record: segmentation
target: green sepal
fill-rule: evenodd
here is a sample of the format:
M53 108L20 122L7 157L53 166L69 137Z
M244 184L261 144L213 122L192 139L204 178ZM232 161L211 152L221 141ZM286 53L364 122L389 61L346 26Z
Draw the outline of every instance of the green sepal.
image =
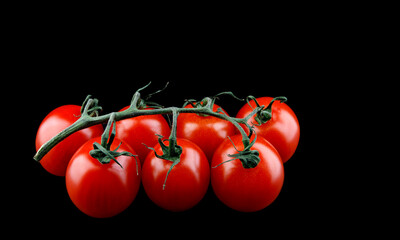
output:
M228 137L228 138L231 142L234 148L238 153L234 154L228 154L227 156L233 158L231 159L223 162L213 167L214 168L226 163L229 162L236 160L240 160L242 164L243 167L247 169L257 167L260 161L259 153L257 150L253 150L249 149L255 144L257 137L255 134L254 140L241 151L237 149L235 145L229 136Z
M259 153L257 150L250 150L246 151L242 151L236 154L228 154L228 156L234 158L231 160L234 160L239 159L241 162L244 168L255 168L258 164L260 162Z
M169 139L162 140L163 136L158 134L156 134L158 137L158 143L160 144L163 154L161 155L157 154L156 150L154 148L150 147L143 143L142 144L146 146L148 149L153 150L154 153L157 158L173 162L168 171L163 184L163 189L164 191L166 185L167 179L171 171L180 161L180 157L182 153L182 147L176 144L176 140L171 141L171 139L167 140ZM164 145L164 141L168 141L170 142L169 146Z
M116 133L116 129L115 112L110 117L110 118L107 124L106 128L101 137L101 144L97 142L93 142L93 150L89 151L90 156L97 159L101 164L108 164L112 160L118 164L122 168L124 167L118 162L116 158L120 156L127 156L134 157L136 162L137 176L138 174L138 161L137 156L127 151L117 152L123 142L120 142L118 146L113 150L111 150L111 146L115 138ZM110 131L112 125L112 131Z
M256 126L259 126L269 121L272 117L272 104L277 100L283 103L287 101L287 98L282 96L281 97L277 97L273 98L267 107L258 112L254 118L257 123ZM248 97L255 101L256 104L259 108L259 105L255 98L251 96Z
M161 89L149 94L143 98L139 98L137 102L136 101L136 106L132 106L137 109L142 110L149 108L160 109L164 107L156 102L148 101L152 96L161 92L165 90L167 87L169 83L168 81L165 86ZM139 92L147 88L151 84L151 80L147 85L137 90L137 92ZM131 105L134 103L132 98Z
M81 106L80 113L81 111L81 115L84 114L86 114L90 116L98 116L100 111L102 111L102 107L100 106L98 106L98 99L94 98L95 99L91 99L92 96L88 94Z
M128 156L135 157L136 160L137 155L133 155L132 153L125 151L121 152L117 152L122 143L122 141L116 149L112 150L104 148L101 144L100 144L96 142L93 145L94 149L89 152L89 153L92 157L97 159L101 164L106 164L111 162L111 160L115 161L122 169L124 167L118 162L116 158L123 155L124 156Z
M178 161L180 160L180 156L182 152L182 147L176 144L169 144L169 146L164 145L164 141L169 141L168 139L162 140L164 138L162 135L156 134L154 135L158 136L158 143L160 144L163 154L161 155L157 154L157 153L154 148L150 147L148 147L145 143L141 143L144 145L149 149L153 151L156 157L161 159L166 160L173 162Z

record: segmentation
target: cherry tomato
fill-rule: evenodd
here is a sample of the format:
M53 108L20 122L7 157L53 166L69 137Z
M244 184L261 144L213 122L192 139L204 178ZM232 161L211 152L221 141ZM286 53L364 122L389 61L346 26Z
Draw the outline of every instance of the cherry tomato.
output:
M145 191L150 199L157 205L167 210L174 211L183 211L191 208L197 204L204 196L210 183L210 173L209 164L205 155L201 149L195 144L185 139L177 139L177 144L182 147L182 153L180 157L180 162L174 166L170 172L166 181L167 173L173 162L157 158L153 152L149 153L144 163L142 171L142 180ZM158 143L154 149L160 155L163 153L161 147ZM166 187L163 189L164 181ZM168 142L164 143L168 146Z
M170 132L170 128L168 123L162 115L145 115L136 117L122 120L117 122L116 129L117 135L116 133L117 138L121 139L133 148L138 155L141 163L142 164L150 151L143 143L147 145L148 147L152 147L157 144L158 138L157 134L164 136L169 136ZM120 110L120 112L126 110L128 106Z
M272 117L269 121L259 126L254 118L249 119L249 124L254 123L255 131L258 136L262 136L267 140L278 150L283 162L288 161L294 153L298 145L300 134L300 128L298 120L295 114L292 110L286 103L282 103L276 100L272 105L271 113ZM239 111L236 117L238 118L242 118L248 115L256 106L255 101L250 101L252 108L246 103ZM259 104L267 107L273 98L269 97L262 97L256 99ZM248 131L246 127L243 128Z
M96 125L76 132L59 143L44 156L40 162L44 169L53 174L59 176L65 176L65 172L69 161L78 148L90 139L101 135L103 131L103 127L100 125ZM37 150L45 143L60 132L71 125L77 120L81 114L81 106L73 105L65 105L55 109L48 114L41 123L37 132L35 144Z
M247 212L251 212L258 211L268 206L276 199L280 192L283 185L284 175L284 171L283 164L277 151L269 142L262 137L258 136L255 143L250 150L258 150L260 161L256 167L252 168L244 168L240 160L238 159L232 161L224 162L233 158L227 155L237 153L232 143L233 142L239 151L243 151L242 135L236 135L231 138L232 141L228 139L223 142L216 151L212 160L211 177L211 181L212 187L217 197L227 206L238 211Z
M123 168L114 161L110 161L110 163L101 164L96 158L91 157L89 153L93 148L93 142L101 143L101 138L99 137L90 140L83 145L74 155L69 163L66 173L66 185L69 196L78 209L90 216L98 218L104 218L116 215L126 209L132 203L136 196L140 185L140 162L137 160L138 168L136 166L136 162L134 157L126 156L120 156L116 158ZM122 142L121 146L119 147L118 152L126 151L135 154L135 152L126 143ZM121 141L116 137L111 145L111 149L116 149Z
M211 162L212 157L215 151L220 144L229 136L235 135L235 128L233 124L228 121L223 120L212 116L201 116L197 114L193 113L185 113L178 116L177 129L177 137L187 139L193 142L197 145L203 150L206 155L209 162ZM213 107L213 111L215 112L221 107L214 103ZM185 108L193 108L191 105L187 105Z

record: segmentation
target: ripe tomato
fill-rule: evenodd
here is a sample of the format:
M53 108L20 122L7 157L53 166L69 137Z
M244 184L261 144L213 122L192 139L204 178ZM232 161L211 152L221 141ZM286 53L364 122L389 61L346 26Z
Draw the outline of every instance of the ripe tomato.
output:
M252 168L244 168L239 159L222 163L233 158L227 155L237 153L232 143L233 142L239 151L243 150L242 135L236 135L231 138L232 141L228 139L223 142L216 151L212 160L211 179L211 183L216 196L227 206L238 211L247 212L252 212L261 210L271 204L279 194L283 185L284 175L284 171L283 164L277 151L271 144L262 137L258 136L256 141L250 150L258 150L260 161L256 167Z
M229 136L233 136L235 133L235 128L233 124L228 121L223 120L215 117L209 116L201 116L197 114L193 113L186 113L178 115L177 130L177 137L187 139L191 141L197 145L203 150L206 155L209 162L211 162L212 157L215 151L220 144ZM214 103L213 107L213 111L215 112L221 107ZM190 105L188 105L184 108L194 108Z
M208 187L210 179L210 173L209 164L205 155L201 149L195 144L185 139L177 139L177 144L182 147L182 153L180 156L180 162L174 166L170 172L166 181L165 190L163 187L167 173L173 163L170 161L157 158L153 152L149 153L144 163L142 170L142 180L145 191L150 199L157 205L165 209L172 211L183 211L191 208L197 204L204 196ZM158 155L162 155L163 153L160 145L158 143L154 148ZM168 146L168 142L164 143Z
M117 122L116 129L117 135L116 133L117 138L121 139L133 148L139 157L141 163L142 165L146 157L150 151L143 143L150 147L152 147L157 144L158 140L158 136L156 134L164 136L169 136L170 132L170 128L168 122L164 119L162 115L146 115L122 120ZM126 110L128 106L120 110L120 112Z
M81 211L90 216L98 218L104 218L113 216L123 211L132 203L136 196L140 185L140 163L138 160L138 170L136 167L136 162L134 157L126 156L120 156L116 158L123 168L113 161L102 165L97 159L90 156L89 153L93 148L93 142L101 143L101 138L99 137L90 140L83 145L73 156L67 168L66 175L66 187L71 200ZM126 151L135 154L135 152L126 143L122 142L121 146L119 147L118 152ZM121 141L116 138L111 145L111 149L116 149Z
M272 104L271 113L272 117L269 121L259 126L256 125L257 123L253 115L253 117L249 119L249 124L254 123L255 131L258 136L262 136L267 140L278 150L283 162L288 161L294 153L298 145L300 134L300 128L298 120L295 114L287 104L276 101ZM236 117L241 119L247 115L254 110L246 103L239 111ZM262 97L256 99L259 104L267 107L273 98L269 97ZM255 101L250 101L251 106L254 108L256 107ZM246 127L243 128L248 131Z
M45 155L40 162L43 167L49 172L58 176L64 176L69 161L78 148L90 139L101 135L103 131L102 125L96 125L77 132L68 137L58 144ZM71 125L79 119L81 106L73 105L65 105L55 109L48 114L41 123L37 132L35 144L37 150L45 143L60 132Z

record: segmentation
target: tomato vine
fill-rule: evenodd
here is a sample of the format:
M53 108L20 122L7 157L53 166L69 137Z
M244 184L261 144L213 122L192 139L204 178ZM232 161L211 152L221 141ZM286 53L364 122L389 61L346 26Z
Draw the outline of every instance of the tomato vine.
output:
M151 83L137 90L134 94L129 107L125 110L120 112L114 112L100 116L97 111L101 109L98 105L98 100L93 98L89 95L86 99L82 107L80 118L74 123L65 129L41 146L33 158L38 162L54 147L63 140L72 134L80 130L97 124L106 123L112 117L113 121L117 121L129 118L146 115L169 114L173 114L172 130L168 140L169 146L163 145L163 155L157 157L175 162L171 168L179 162L180 148L177 144L176 137L176 123L178 114L193 113L215 117L231 122L239 131L242 137L242 141L245 149L237 154L232 155L232 160L239 159L246 162L246 166L255 167L259 159L258 152L249 148L255 143L250 141L250 138L253 133L252 127L248 122L250 118L264 110L264 106L258 106L244 118L239 118L231 117L226 114L220 109L214 113L213 109L214 99L222 94L227 94L239 99L231 92L225 92L218 94L212 98L208 97L203 98L200 104L193 108L163 107L154 103L147 102L157 108L153 109L142 109L148 98L141 98L141 91L147 88ZM251 134L247 135L241 124L247 127ZM150 96L164 90L168 83L164 88L149 95ZM248 159L252 159L253 164L248 165ZM191 99L189 103L194 103ZM163 144L160 138L160 144Z

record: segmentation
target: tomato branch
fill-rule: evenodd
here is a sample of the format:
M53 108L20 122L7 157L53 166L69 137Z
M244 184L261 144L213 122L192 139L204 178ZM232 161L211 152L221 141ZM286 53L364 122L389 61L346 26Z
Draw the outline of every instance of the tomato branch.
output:
M39 161L54 147L63 140L72 134L82 129L109 121L109 119L113 113L116 121L146 115L173 114L176 118L178 114L191 113L201 114L216 117L231 122L240 132L242 136L244 146L246 147L250 145L250 140L246 133L239 123L243 124L247 127L250 128L248 121L251 117L263 109L264 106L256 107L250 114L244 118L238 118L230 117L224 113L212 111L213 100L207 97L202 100L207 104L198 108L181 108L173 107L153 109L140 109L139 106L142 99L139 97L141 96L140 91L147 87L149 84L144 87L136 91L133 97L129 108L121 112L115 112L99 116L96 113L94 117L90 112L92 108L98 109L97 100L88 98L80 118L76 122L65 129L41 146L33 158L37 161ZM174 132L176 141L176 119L174 119L170 140L170 142Z

